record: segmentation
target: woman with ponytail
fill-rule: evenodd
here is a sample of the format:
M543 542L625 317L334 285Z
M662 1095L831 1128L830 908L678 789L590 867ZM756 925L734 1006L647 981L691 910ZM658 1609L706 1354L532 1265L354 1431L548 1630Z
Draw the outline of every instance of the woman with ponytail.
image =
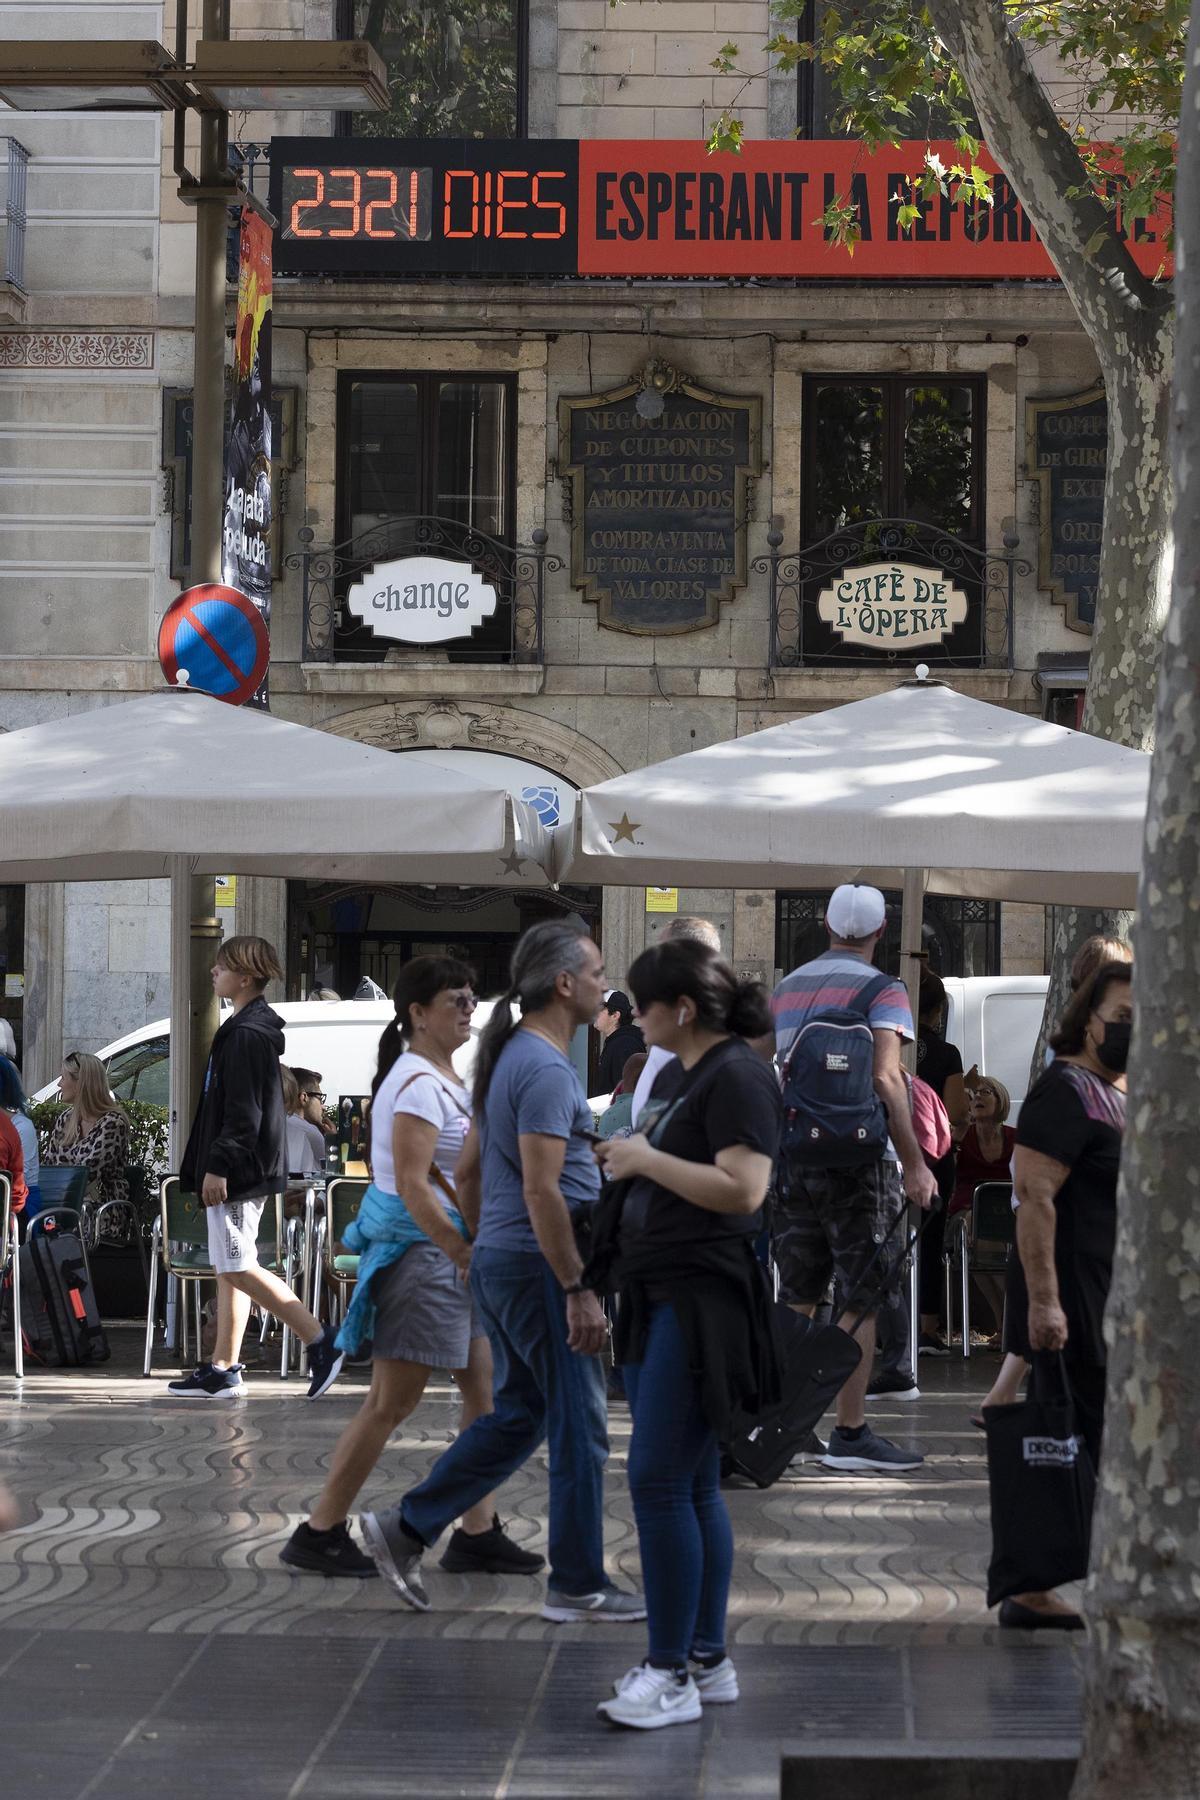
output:
M488 1342L466 1286L472 1253L470 1227L478 1218L479 1159L471 1122L471 1101L454 1068L453 1056L469 1039L475 1000L472 970L453 958L428 956L407 963L394 989L395 1016L381 1036L370 1114L372 1182L343 1241L360 1256L357 1285L337 1345L352 1355L372 1340L372 1382L364 1403L339 1440L320 1500L279 1554L286 1565L327 1576L370 1577L379 1572L349 1536L347 1517L351 1505L376 1464L391 1433L418 1405L433 1368L450 1368L462 1397L462 1429L492 1409L492 1365ZM519 1547L503 1532L489 1492L465 1507L442 1562L452 1572L535 1573L544 1559Z
M768 995L758 983L740 981L720 954L698 941L664 941L638 956L627 976L646 1043L678 1058L663 1069L633 1137L605 1141L596 1151L607 1176L622 1184L612 1198L609 1224L620 1304L613 1358L622 1365L634 1424L627 1471L637 1524L649 1621L649 1656L619 1681L597 1710L615 1724L646 1729L700 1719L702 1706L737 1701L739 1683L726 1649L725 1618L733 1555L731 1524L719 1487L720 1442L729 1438L735 1415L755 1412L779 1399L779 1374L766 1283L753 1249L778 1147L782 1105L771 1067L746 1043L770 1032Z

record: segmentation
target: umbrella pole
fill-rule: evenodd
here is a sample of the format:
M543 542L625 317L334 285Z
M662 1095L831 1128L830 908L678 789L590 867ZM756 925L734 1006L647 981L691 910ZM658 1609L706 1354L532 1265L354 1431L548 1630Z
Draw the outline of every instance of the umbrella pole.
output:
M925 868L905 868L903 880L901 933L901 972L907 991L915 1030L919 1030L919 993L923 938L922 934L926 873ZM919 1247L913 1251L909 1280L910 1366L915 1379L918 1369L920 1321L919 1306ZM903 1063L911 1073L916 1069L916 1041L902 1048Z
M191 880L190 859L185 855L172 855L170 860L170 1168L173 1173L178 1171L191 1121L190 1002L191 948Z

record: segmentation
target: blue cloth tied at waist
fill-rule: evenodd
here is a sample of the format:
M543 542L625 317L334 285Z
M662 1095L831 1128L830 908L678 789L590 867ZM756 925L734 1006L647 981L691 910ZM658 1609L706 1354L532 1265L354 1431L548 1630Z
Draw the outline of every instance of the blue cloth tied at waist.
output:
M337 1348L353 1356L373 1335L376 1309L371 1292L375 1276L401 1259L413 1245L432 1241L414 1221L402 1197L382 1190L373 1181L365 1192L355 1219L349 1224L342 1241L346 1250L360 1257L354 1295L337 1338ZM459 1211L447 1205L446 1216L465 1239L468 1235Z

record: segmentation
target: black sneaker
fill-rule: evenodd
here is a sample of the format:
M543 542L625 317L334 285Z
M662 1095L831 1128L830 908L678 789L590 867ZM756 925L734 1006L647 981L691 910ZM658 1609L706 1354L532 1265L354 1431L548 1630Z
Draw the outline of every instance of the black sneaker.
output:
M923 1465L924 1458L919 1452L903 1450L889 1440L879 1436L867 1424L856 1438L846 1437L838 1427L831 1434L827 1450L821 1461L824 1467L834 1470L900 1472L918 1469Z
M306 1354L311 1379L307 1398L314 1400L324 1394L336 1381L345 1359L344 1354L336 1345L337 1328L327 1324L321 1337L308 1347Z
M186 1377L167 1383L167 1391L172 1397L201 1398L220 1400L230 1400L242 1397L246 1391L242 1376L243 1364L236 1364L227 1369L217 1369L210 1362L197 1365Z
M896 1372L880 1372L870 1382L866 1391L869 1396L890 1396L895 1398L915 1401L920 1398L920 1392L917 1382L910 1376Z
M498 1516L494 1515L492 1527L484 1533L468 1534L460 1528L454 1531L439 1564L442 1569L454 1573L483 1572L501 1574L535 1574L545 1566L545 1559L539 1554L524 1550L505 1533Z
M944 1340L935 1334L922 1332L919 1338L918 1349L919 1355L924 1355L938 1357L948 1357L950 1353L950 1348Z
M302 1522L279 1552L280 1559L284 1564L302 1571L317 1573L327 1577L360 1578L378 1577L379 1572L373 1560L362 1552L351 1536L346 1521L326 1531L314 1531L307 1522Z

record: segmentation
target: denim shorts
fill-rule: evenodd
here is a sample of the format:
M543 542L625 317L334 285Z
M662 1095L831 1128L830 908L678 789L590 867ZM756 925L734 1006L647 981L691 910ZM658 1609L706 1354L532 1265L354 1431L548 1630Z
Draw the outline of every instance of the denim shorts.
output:
M868 1295L891 1285L903 1257L905 1232L898 1229L863 1281L863 1277L903 1206L903 1188L898 1165L889 1158L844 1169L812 1169L794 1163L789 1167L786 1194L777 1199L773 1222L773 1246L785 1298L798 1305L818 1305L825 1296L832 1277L852 1314Z

